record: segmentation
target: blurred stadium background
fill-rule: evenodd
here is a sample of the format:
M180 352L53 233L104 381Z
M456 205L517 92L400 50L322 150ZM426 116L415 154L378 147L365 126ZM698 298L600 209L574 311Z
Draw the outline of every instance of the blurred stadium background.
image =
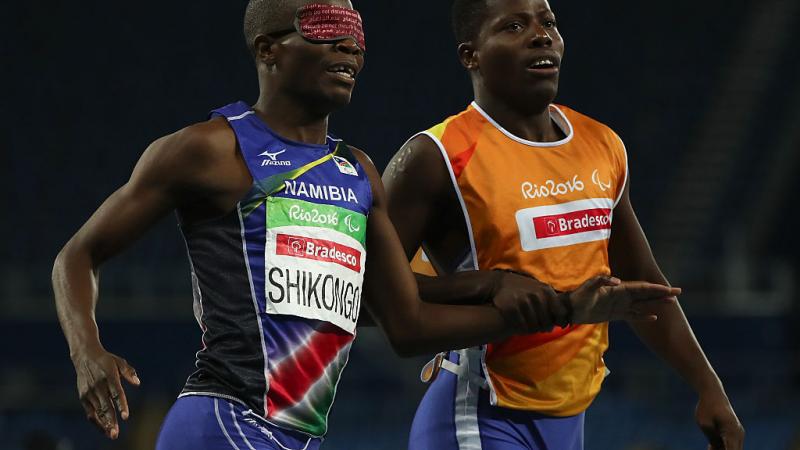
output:
M0 101L0 178L3 200L0 250L0 450L150 449L162 418L190 372L201 335L193 320L187 259L173 216L104 268L98 317L105 347L129 359L138 369L144 385L128 392L133 414L118 442L107 442L84 421L76 395L73 372L55 315L49 280L52 261L61 246L108 194L124 183L140 153L153 139L204 118L208 110L237 99L256 100L256 77L239 29L245 2L103 2L91 0L83 2L9 2L0 17ZM800 187L800 3L796 0L725 0L654 2L552 2L567 48L558 101L611 125L625 139L630 157L633 201L656 255L672 282L685 288L682 302L708 355L718 371L747 430L747 449L800 449L800 332L798 210L796 202ZM462 109L472 97L468 79L456 61L447 1L355 1L365 19L370 52L351 107L333 117L332 129L353 144L368 151L380 169L408 136ZM705 448L703 437L693 423L694 394L622 326L614 326L607 361L613 373L586 418L587 450L669 450ZM425 358L401 360L393 354L379 330L361 330L332 413L332 431L324 448L336 450L404 450L415 406L425 389L416 378Z

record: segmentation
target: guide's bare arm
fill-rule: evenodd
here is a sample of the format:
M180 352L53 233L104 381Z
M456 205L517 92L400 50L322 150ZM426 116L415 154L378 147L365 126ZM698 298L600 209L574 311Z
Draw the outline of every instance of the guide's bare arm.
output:
M658 355L667 361L698 393L699 401L696 411L697 422L715 449L742 449L744 430L732 408L720 381L704 354L694 335L680 306L677 302L658 306L658 321L651 323L631 322L630 324L639 337ZM611 240L609 246L609 256L613 272L622 277L640 279L662 284L668 283L658 266L632 207L629 196L629 185L626 184L621 201L615 209Z

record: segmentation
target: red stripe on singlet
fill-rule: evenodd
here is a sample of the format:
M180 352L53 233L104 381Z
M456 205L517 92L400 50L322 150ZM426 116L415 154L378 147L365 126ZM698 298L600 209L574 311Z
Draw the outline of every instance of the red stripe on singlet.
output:
M286 357L270 375L269 390L267 394L268 415L270 416L301 401L312 385L318 381L329 365L344 347L353 341L354 336L330 324L325 324L313 332L312 338L305 346L294 351L292 355Z

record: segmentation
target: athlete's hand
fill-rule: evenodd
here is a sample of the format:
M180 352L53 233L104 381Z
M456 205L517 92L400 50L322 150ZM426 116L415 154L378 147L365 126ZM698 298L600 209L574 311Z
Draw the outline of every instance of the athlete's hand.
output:
M555 290L547 284L543 283L528 275L507 271L498 271L492 298L493 305L498 308L509 325L520 333L542 332L552 330L555 325L565 325L568 317L568 308L560 300Z
M135 370L127 361L120 357L106 351L101 347L80 352L73 356L73 362L77 375L77 383L80 400L89 421L93 423L111 439L116 439L119 434L119 427L117 417L117 411L124 421L129 418L129 411L126 396L121 383L122 378L134 386L138 386L140 382Z
M681 293L681 289L652 283L637 281L623 282L614 277L606 276L599 276L590 279L578 288L568 294L569 302L573 309L572 324L585 324L606 322L616 320L653 321L658 319L653 307L660 304L676 302L675 297Z
M709 442L708 450L742 450L745 432L727 397L722 393L716 391L709 393L701 394L695 412L695 419L701 429L706 436Z

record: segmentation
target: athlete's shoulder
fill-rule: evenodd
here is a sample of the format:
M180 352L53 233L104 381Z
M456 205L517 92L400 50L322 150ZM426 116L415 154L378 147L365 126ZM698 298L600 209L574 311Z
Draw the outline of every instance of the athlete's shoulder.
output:
M200 162L227 156L234 155L236 151L236 136L224 118L214 118L207 121L190 125L162 139L168 142L169 151L174 152L176 157L184 158L188 161Z
M147 148L134 169L132 180L147 180L160 183L184 194L219 190L227 175L240 172L239 168L235 136L223 119L213 119L208 121L191 125L156 140Z
M351 153L362 167L363 167L369 178L372 179L378 172L376 166L372 160L366 152L358 148L348 144L347 146Z
M370 184L372 201L371 209L379 208L383 208L385 193L379 172L371 159L363 150L348 144L347 146L351 153L362 167Z

